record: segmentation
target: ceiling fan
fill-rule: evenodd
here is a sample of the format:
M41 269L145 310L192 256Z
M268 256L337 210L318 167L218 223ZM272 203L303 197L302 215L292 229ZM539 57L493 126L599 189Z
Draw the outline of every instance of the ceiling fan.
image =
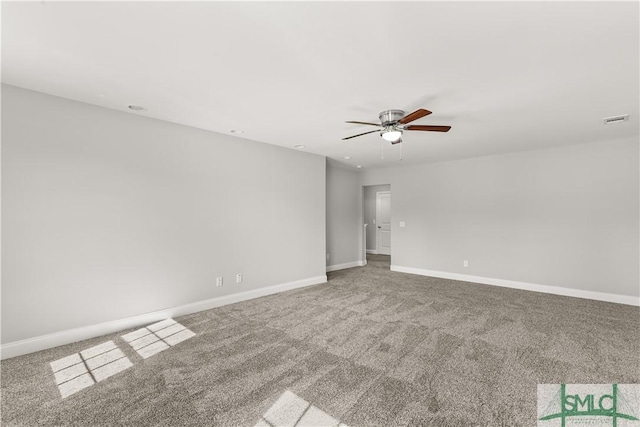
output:
M407 125L409 123L432 113L433 112L423 109L419 109L410 114L406 115L403 110L385 110L379 114L380 124L367 122L355 121L345 121L348 123L370 125L378 127L378 129L343 138L345 140L376 132L380 132L381 137L392 144L396 144L402 142L402 133L407 130L446 132L450 130L452 126L428 125Z

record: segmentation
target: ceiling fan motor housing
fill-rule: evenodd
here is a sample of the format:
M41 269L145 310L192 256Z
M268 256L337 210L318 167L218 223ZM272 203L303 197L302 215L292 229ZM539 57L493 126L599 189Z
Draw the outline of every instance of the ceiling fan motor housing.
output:
M383 126L387 126L392 125L396 123L405 116L405 112L402 110L387 110L379 113L379 118Z

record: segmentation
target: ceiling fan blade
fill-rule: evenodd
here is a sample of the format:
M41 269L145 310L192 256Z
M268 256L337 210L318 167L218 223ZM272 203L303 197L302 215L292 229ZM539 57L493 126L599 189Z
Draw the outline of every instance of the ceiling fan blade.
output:
M424 109L418 109L412 113L408 115L407 115L398 121L398 123L403 124L405 124L411 122L427 115L432 114L432 112Z
M431 131L442 132L448 132L451 128L451 126L429 125L410 125L403 128L406 130Z
M379 130L375 130L371 131L355 135L348 137L342 138L342 140L345 140L357 137L368 134L376 132L379 132Z
M362 124L367 125L371 125L379 127L383 127L379 124L367 122L355 121L347 121L344 123Z

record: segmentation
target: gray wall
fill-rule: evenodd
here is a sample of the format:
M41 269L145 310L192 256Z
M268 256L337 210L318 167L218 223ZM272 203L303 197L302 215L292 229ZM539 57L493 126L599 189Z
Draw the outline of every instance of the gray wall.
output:
M369 224L366 230L367 236L366 242L367 250L377 250L377 232L376 234L377 225L373 222L376 218L376 192L391 191L390 185L386 184L387 185L380 185L364 186L364 223ZM392 211L393 209L393 201L392 203Z
M363 185L389 182L393 190L392 229L393 264L400 266L632 296L639 296L639 145L637 139L632 139L585 144L451 162L367 171L363 173ZM406 228L399 228L398 221L406 221ZM464 259L469 260L469 268L463 268Z
M115 111L3 85L2 94L2 343L117 319L243 291L325 275L325 158L318 156ZM215 276L224 276L224 287L215 288ZM235 285L235 273L244 273L244 283Z
M358 262L363 260L362 223L362 193L358 172L342 167L334 161L327 160L326 177L326 215L327 251L331 258L325 263L329 266Z

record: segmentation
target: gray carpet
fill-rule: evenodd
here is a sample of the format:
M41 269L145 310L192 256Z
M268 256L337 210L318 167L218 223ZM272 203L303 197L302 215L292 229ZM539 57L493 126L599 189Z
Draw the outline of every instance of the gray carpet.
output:
M366 267L331 272L327 283L175 318L196 335L143 359L121 335L137 336L134 329L7 360L2 362L2 424L8 426L54 425L105 426L247 426L276 424L290 416L298 426L341 422L350 426L534 426L536 422L536 392L538 383L640 383L640 311L635 307L389 272L389 257L373 255ZM62 399L49 363L109 341L117 346L113 358L125 356L130 362L126 369Z

